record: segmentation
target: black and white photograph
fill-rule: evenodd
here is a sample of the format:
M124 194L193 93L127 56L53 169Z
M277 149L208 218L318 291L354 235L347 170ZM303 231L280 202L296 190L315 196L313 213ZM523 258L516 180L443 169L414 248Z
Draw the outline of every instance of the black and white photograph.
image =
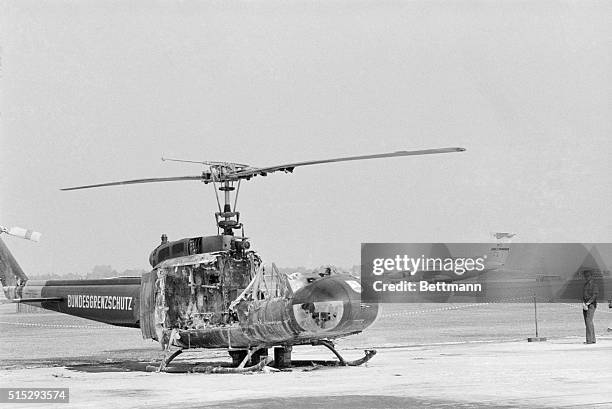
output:
M0 0L0 404L12 408L360 408L612 408L612 2L585 0L287 0L81 0Z

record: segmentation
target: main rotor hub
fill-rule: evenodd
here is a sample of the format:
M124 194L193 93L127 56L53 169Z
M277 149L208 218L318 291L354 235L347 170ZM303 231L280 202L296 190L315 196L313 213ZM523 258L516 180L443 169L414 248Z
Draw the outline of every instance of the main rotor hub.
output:
M223 231L223 235L234 235L233 230L242 228L244 226L240 222L240 213L236 211L237 199L241 182L239 180L236 187L232 184L235 183L227 180L218 186L217 183L213 182L215 190L215 194L219 211L215 213L215 218L218 229ZM224 193L224 202L222 208L219 196L217 193L217 189ZM236 191L233 210L231 204L231 192Z

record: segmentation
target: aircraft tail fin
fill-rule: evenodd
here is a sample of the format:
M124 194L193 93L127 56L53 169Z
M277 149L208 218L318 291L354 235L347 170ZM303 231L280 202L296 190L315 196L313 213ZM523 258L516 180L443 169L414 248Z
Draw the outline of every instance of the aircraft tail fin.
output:
M508 244L502 244L500 243L495 246L491 248L489 252L486 255L486 268L492 270L496 270L504 266L509 255L510 249Z
M504 266L509 255L510 249L509 244L516 235L516 233L500 232L490 232L491 236L496 239L497 245L491 248L487 255L486 254L487 262L486 260L487 269L496 270Z
M0 280L4 292L7 299L12 300L19 298L17 295L17 290L23 286L23 285L28 279L27 277L4 242L0 238Z

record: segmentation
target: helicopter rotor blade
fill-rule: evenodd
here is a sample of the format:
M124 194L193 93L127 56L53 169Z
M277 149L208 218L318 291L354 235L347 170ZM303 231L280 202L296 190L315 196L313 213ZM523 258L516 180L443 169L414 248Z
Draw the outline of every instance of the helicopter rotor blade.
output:
M259 175L263 176L276 171L292 172L295 167L319 164L383 158L424 155L444 153L461 152L466 150L465 148L455 147L446 148L406 151L399 151L388 153L355 156L318 160L299 162L260 168L250 167L240 164L220 162L205 162L187 161L190 162L204 164L211 164L211 167L220 167L222 171L216 175L212 172L203 174L198 176L185 176L139 179L122 181L88 185L65 188L59 189L63 191L67 191L101 187L124 185L189 180L193 180L205 182L230 182L242 179L249 179L254 176ZM231 168L226 169L231 166L247 167L244 169L235 170ZM181 161L186 161L181 159L164 158L164 160Z
M194 180L206 181L207 179L202 175L197 176L187 176L169 177L155 178L139 179L105 183L72 187L59 189L65 191L77 190L84 189L100 187L114 186L121 185L138 184L145 183L166 182L171 181Z
M292 163L268 167L262 168L253 168L240 171L231 174L232 177L240 179L247 178L257 175L265 175L268 173L279 171L292 172L295 167L319 164L350 161L363 160L382 158L398 157L423 155L445 153L462 152L466 150L465 148L455 147L449 147L451 148L446 148L406 151L399 151L388 153L365 155L319 160Z

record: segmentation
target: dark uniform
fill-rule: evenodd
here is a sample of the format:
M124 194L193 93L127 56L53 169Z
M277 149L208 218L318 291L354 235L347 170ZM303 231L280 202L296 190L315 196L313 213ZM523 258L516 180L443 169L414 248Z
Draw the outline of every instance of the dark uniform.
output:
M586 330L586 344L593 344L596 342L594 328L593 319L597 304L598 287L593 278L592 272L586 272L584 273L586 281L583 288L582 298L583 304L583 314Z

